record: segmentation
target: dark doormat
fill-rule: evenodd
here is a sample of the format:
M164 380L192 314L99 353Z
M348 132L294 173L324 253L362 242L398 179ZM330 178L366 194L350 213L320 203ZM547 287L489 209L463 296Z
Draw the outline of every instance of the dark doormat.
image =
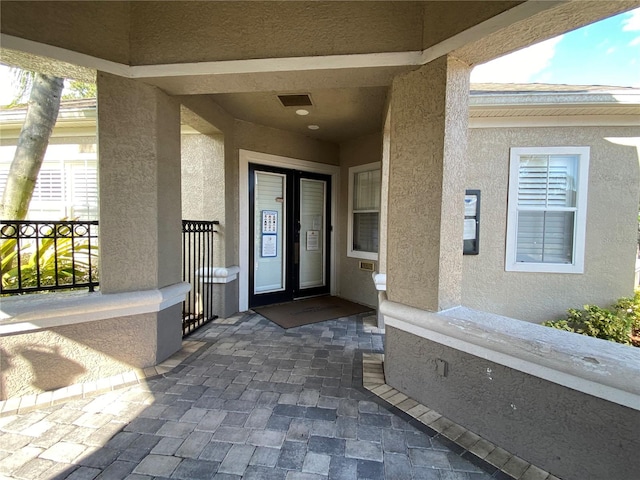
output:
M256 308L252 309L257 313L286 329L295 327L353 315L373 310L369 307L351 302L338 297L330 296L321 296L285 303Z

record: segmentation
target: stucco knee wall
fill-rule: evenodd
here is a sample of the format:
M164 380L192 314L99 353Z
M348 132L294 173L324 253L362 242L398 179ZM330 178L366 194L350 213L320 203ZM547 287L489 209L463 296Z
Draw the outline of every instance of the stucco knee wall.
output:
M640 423L640 411L619 405L504 366L387 325L384 364L386 382L400 391L510 452L566 480L635 479L640 468L640 460L636 454L640 446L640 439L635 431ZM436 369L436 358L448 363L447 377L439 376Z
M179 349L181 342L180 321L171 321L180 317L179 304L157 313L149 313L55 327L27 333L2 336L0 344L0 400L50 391L76 384L94 381L130 371L136 368L143 368L155 365Z

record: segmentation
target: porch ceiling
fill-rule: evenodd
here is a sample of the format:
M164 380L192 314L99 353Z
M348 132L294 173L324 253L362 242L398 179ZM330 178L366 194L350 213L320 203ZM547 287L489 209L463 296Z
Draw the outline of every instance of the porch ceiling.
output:
M552 1L546 2L517 0L484 2L203 2L1 2L2 62L48 73L83 78L97 70L143 81L173 94L210 97L235 118L311 136L325 141L338 142L380 129L387 88L394 77L448 54L473 65L638 5L639 0L621 0L614 2ZM276 93L310 93L314 103L306 117L296 116L294 108L283 108L276 100ZM319 130L308 130L308 124L319 125Z
M312 137L321 140L336 143L377 131L382 129L384 108L387 90L395 76L419 67L419 65L403 65L399 66L379 66L366 68L314 69L295 71L286 71L146 77L141 79L147 83L154 85L173 95L202 95L214 101L235 118ZM293 93L309 94L314 105L306 108L310 114L305 116L296 115L297 107L283 107L276 95ZM307 125L318 125L320 129L310 130Z
M284 107L277 97L278 93L290 93L279 91L252 93L222 94L211 95L212 99L233 116L240 119L314 137L326 141L337 142L381 130L383 110L385 102L387 87L367 87L359 88L323 89L307 91L314 105L304 107ZM304 109L310 113L302 117L295 113L300 108ZM317 125L320 129L310 130L308 125Z
M419 53L411 53L392 57L392 62L398 62L398 58L410 64L396 65L384 65L387 60L383 55L372 56L370 65L363 68L354 67L338 68L326 59L303 59L302 66L286 65L275 71L261 71L249 62L241 67L251 70L247 72L208 73L197 75L167 75L141 78L144 82L152 84L173 95L204 95L217 103L232 116L239 119L308 136L328 142L339 142L381 130L387 90L395 76L419 67L418 63ZM309 115L303 117L295 114L296 107L283 107L278 100L277 94L305 93L311 96L314 105L308 108ZM317 131L306 128L311 124L320 126Z

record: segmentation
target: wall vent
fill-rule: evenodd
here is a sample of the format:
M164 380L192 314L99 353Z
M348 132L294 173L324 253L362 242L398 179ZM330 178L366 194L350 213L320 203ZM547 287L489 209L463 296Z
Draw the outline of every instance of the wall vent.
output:
M278 98L284 107L293 107L312 106L313 104L309 95L307 94L283 94L278 96Z
M359 263L359 267L361 270L373 272L375 269L375 264L374 262L364 261L360 261Z

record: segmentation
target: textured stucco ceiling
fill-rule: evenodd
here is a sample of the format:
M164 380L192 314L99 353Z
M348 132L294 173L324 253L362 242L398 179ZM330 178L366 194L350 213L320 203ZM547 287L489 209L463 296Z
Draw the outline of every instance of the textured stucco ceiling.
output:
M211 98L230 114L239 119L311 136L328 141L338 142L382 130L382 114L386 96L387 87L370 87L365 88L321 89L305 92L310 94L313 105L306 107L284 107L277 98L278 93L292 93L288 91L281 91L211 95ZM298 108L305 108L310 114L301 117L295 113ZM321 127L317 130L310 130L307 125L316 125Z

